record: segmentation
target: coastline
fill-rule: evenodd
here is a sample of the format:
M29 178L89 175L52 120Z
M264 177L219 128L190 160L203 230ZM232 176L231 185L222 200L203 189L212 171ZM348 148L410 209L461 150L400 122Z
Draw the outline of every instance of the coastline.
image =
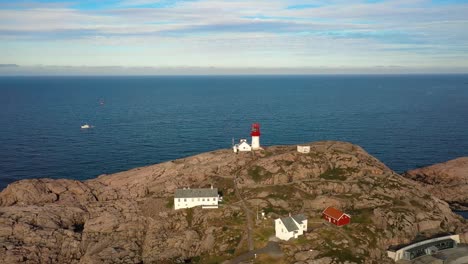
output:
M468 211L453 211L454 213L461 216L465 219L468 219Z

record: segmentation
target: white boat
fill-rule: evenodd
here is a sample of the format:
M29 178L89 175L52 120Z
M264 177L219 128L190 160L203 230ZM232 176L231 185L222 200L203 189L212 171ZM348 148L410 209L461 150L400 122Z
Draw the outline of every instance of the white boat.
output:
M88 129L92 127L88 124L83 124L85 125L81 125L81 129Z

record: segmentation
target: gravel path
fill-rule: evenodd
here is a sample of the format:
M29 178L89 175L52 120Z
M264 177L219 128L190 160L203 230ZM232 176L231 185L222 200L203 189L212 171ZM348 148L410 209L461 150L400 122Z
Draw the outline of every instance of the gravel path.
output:
M254 246L252 234L253 226L252 216L251 215L242 196L241 196L238 188L237 187L237 182L235 178L234 180L234 184L235 192L237 197L241 202L241 204L247 219L247 239L249 251L250 251L254 250Z
M259 249L250 251L239 256L235 258L230 261L230 264L237 264L243 261L246 261L256 257L254 256L256 255L263 254L267 254L271 256L276 257L282 256L282 252L280 247L278 243L276 242L271 241L263 248Z

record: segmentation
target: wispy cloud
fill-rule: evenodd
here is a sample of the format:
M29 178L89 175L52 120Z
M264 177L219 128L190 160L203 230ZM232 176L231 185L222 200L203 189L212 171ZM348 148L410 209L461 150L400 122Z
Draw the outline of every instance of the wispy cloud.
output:
M467 54L468 40L468 1L395 0L391 1L349 0L324 1L286 0L271 1L267 0L250 1L244 0L108 0L96 1L20 0L14 2L0 3L0 63L11 64L99 65L160 66L208 66L241 67L245 66L264 67L271 66L304 67L350 65L373 67L382 60L389 65L409 65L413 67L444 64L451 65L468 66ZM432 52L438 56L428 56Z

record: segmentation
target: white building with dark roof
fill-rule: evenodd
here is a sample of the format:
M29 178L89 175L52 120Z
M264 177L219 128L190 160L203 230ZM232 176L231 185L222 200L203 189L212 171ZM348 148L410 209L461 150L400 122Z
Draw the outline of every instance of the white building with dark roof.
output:
M281 218L275 220L275 233L276 237L282 240L288 240L291 238L296 238L304 233L307 229L307 218L302 214L298 214L298 215Z
M202 206L202 208L218 208L219 197L218 193L218 189L212 187L210 188L206 188L192 189L188 188L180 189L176 189L175 193L174 202L174 206L175 210L179 209L196 207L197 206Z
M387 256L391 258L395 261L405 260L408 261L412 261L413 259L428 255L432 255L436 253L441 257L445 256L441 253L445 250L456 248L460 242L460 236L455 234L446 234L441 236L437 236L432 238L409 244L390 247L387 251ZM441 259L437 262L437 259L433 259L430 263L446 263ZM464 261L462 262L454 262L452 263L468 263Z
M240 139L240 143L233 146L233 150L235 153L240 152L245 152L252 151L252 147L248 144L246 139Z

